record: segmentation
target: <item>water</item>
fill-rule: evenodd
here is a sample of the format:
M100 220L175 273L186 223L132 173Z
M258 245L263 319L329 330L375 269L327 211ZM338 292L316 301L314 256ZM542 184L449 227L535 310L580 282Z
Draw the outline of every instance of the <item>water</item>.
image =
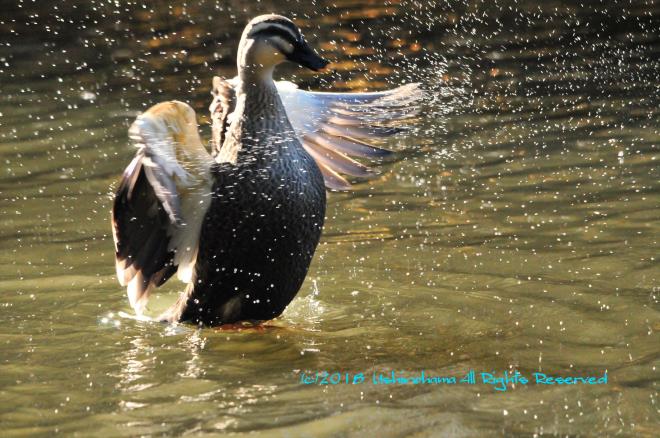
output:
M496 5L362 1L304 2L271 1L243 8L240 2L160 5L156 12L138 5L74 2L10 7L0 22L0 159L0 290L0 419L4 436L70 434L102 436L249 433L258 436L322 436L657 435L658 298L659 170L658 166L660 73L657 4L634 2L578 7L566 2L500 2ZM109 215L112 192L133 151L127 144L127 128L134 116L155 102L177 98L193 104L208 138L206 109L212 74L233 75L235 47L244 23L256 14L273 11L296 16L309 40L335 62L335 72L317 76L289 66L278 71L306 87L329 90L381 89L412 80L423 82L429 94L418 129L387 144L402 154L377 180L351 193L331 193L324 236L303 289L282 317L260 330L226 331L167 326L121 317L130 308L115 278ZM501 393L489 385L374 385L372 373L416 376L423 370L430 376L462 376L470 372L539 372L563 376L609 376L605 385L517 385ZM303 385L300 376L325 371L366 375L363 384ZM181 286L172 280L151 302L154 312L170 304Z

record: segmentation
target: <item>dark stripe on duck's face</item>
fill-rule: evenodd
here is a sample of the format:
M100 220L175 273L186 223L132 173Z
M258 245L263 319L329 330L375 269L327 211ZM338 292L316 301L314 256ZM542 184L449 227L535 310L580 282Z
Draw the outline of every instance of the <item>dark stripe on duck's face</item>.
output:
M283 28L291 32L293 36L297 39L300 37L300 31L296 25L292 21L284 19L274 18L276 19L270 19L263 22L274 26Z
M292 23L280 22L264 22L256 24L250 33L250 37L254 38L258 36L263 38L267 38L271 36L278 36L293 45L296 45L302 39L299 32Z
M286 40L279 36L268 36L268 43L276 49L282 54L286 56L290 55L295 50L295 46Z

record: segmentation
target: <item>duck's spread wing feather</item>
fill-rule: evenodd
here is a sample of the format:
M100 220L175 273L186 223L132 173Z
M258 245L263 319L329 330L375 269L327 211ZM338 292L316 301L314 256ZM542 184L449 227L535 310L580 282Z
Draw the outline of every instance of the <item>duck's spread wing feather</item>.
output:
M380 147L382 140L399 132L418 115L423 94L418 84L409 84L390 90L380 92L352 93L314 92L301 90L289 82L277 82L276 84L290 121L304 147L315 160L323 173L327 188L342 190L349 189L351 185L344 175L356 177L367 177L373 174L372 169L351 157L358 157L370 160L378 160L393 154L388 150Z
M379 146L382 140L401 131L408 124L412 122L419 112L423 93L419 85L415 83L380 92L352 93L314 92L300 90L294 83L279 80L276 85L290 121L304 147L317 163L323 174L326 186L331 189L346 190L352 186L344 175L355 177L369 177L374 173L370 168L352 157L374 161L390 156L392 152ZM238 83L238 78L226 80L214 76L212 93L214 97L210 107L213 133L212 144L215 152L221 147L235 107L235 89Z
M118 279L122 286L126 286L130 303L137 313L141 314L146 304L150 290L162 284L177 271L179 278L185 282L191 282L193 278L201 223L210 203L211 182L210 171L212 159L202 145L197 130L195 114L191 107L181 102L172 101L156 105L138 117L129 130L129 134L138 150L135 157L126 169L116 194L112 212L113 233L116 251L116 267Z

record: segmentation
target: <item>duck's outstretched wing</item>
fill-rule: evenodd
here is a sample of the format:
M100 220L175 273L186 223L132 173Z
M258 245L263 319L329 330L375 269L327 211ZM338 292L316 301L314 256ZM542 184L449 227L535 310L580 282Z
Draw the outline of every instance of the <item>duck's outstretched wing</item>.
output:
M210 203L211 186L210 169L212 158L204 148L198 134L195 112L188 104L172 101L155 105L138 117L129 130L129 135L138 149L135 157L125 170L114 200L112 215L113 236L115 241L117 278L122 286L127 286L127 293L131 305L139 315L143 312L150 290L161 285L176 272L181 280L188 283L193 279L201 223Z
M418 113L423 93L418 84L409 84L390 90L379 92L354 93L312 92L298 89L295 84L288 82L278 82L277 87L291 123L308 153L315 159L323 174L328 188L340 190L350 189L350 183L343 175L358 177L368 177L374 173L370 168L351 157L358 157L374 161L389 156L392 152L380 147L382 140L401 131Z
M378 160L393 154L380 146L382 140L401 131L404 126L412 121L419 112L423 93L418 83L409 84L393 89L380 92L353 93L315 92L301 90L292 82L278 81L276 85L290 121L304 147L315 160L323 173L326 185L329 189L346 190L352 186L344 176L367 177L373 174L372 169L351 157L358 157L370 160ZM213 144L221 146L225 131L231 120L234 104L235 88L238 82L237 77L226 81L214 76L213 85L214 99L210 108L213 121Z

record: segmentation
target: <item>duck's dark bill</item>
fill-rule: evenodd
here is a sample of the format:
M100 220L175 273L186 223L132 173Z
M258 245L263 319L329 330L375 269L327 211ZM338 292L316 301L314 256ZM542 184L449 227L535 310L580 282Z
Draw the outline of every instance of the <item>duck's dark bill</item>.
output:
M288 60L315 71L320 71L330 63L321 57L307 45L305 44L297 47L295 49L291 54L287 56Z

